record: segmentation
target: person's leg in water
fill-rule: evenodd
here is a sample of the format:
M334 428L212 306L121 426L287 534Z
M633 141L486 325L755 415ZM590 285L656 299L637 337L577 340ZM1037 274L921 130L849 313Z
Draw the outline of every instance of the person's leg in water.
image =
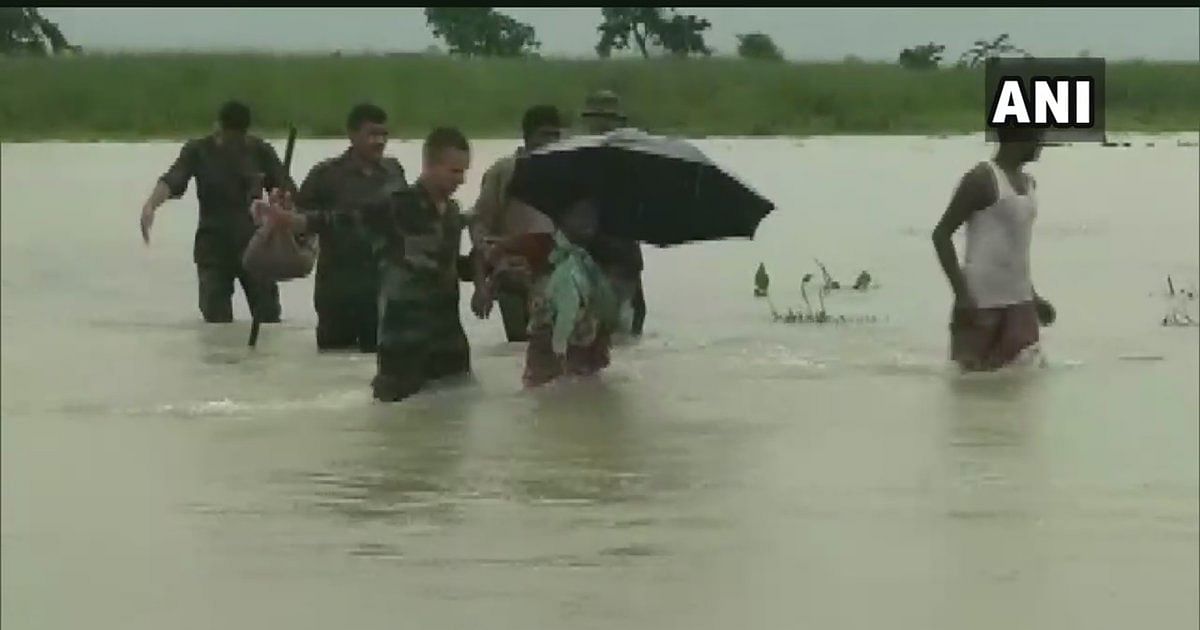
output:
M633 315L632 329L631 332L634 337L639 337L642 335L644 323L646 315L646 304L644 294L642 277L640 273L637 278L636 289L632 299Z
M355 316L357 327L357 337L360 353L373 353L377 351L378 343L378 308L376 294L363 294L357 301Z
M354 349L358 347L358 338L360 326L357 305L353 300L328 297L324 297L316 301L314 306L318 316L316 331L317 350L326 351Z
M377 373L371 382L374 399L381 402L399 402L420 391L427 379L425 374L429 356L428 348L421 345L408 345L401 347L380 348L377 353Z
M229 323L233 321L232 302L236 272L226 266L210 264L197 264L198 290L198 305L205 322L210 323Z
M1002 318L997 337L990 349L987 363L995 370L1015 363L1026 350L1035 346L1039 340L1039 323L1036 306L1032 301L1005 307L1002 311Z
M520 291L509 288L505 288L498 291L496 297L501 313L507 340L511 342L525 342L529 340L528 328L529 322L529 298L528 291Z
M279 323L281 319L281 306L277 282L260 280L253 277L243 270L238 273L238 280L240 284L252 317L262 323Z
M1012 363L1024 350L1036 344L1039 338L1038 323L1036 309L1032 303L995 308L956 309L952 315L951 332L951 357L965 372L994 371Z

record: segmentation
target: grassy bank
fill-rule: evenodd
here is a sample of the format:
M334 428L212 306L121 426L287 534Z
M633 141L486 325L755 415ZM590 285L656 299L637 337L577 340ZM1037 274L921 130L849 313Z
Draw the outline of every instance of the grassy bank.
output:
M628 61L488 60L464 61L441 57L362 57L227 55L133 55L42 59L0 58L0 140L72 139L77 140L180 138L209 130L219 102L234 96L251 104L259 133L278 134L292 121L306 137L340 137L346 112L354 102L369 100L388 109L396 137L421 137L433 124L454 123L474 137L514 137L522 109L536 102L552 102L574 115L587 91L602 87L618 91L635 123L657 132L693 135L862 134L954 133L980 130L983 71L954 69L914 73L889 64L849 63L780 64L747 62L733 59ZM1187 131L1200 126L1200 63L1110 62L1108 69L1108 128L1112 131Z

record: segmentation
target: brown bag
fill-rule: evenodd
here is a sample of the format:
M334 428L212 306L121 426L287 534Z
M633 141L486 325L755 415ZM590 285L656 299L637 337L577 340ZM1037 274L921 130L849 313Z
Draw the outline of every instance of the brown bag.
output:
M251 275L264 280L280 282L306 277L313 269L319 250L319 246L315 235L296 236L289 230L282 228L273 229L268 225L264 224L257 229L244 251L242 258L243 268Z

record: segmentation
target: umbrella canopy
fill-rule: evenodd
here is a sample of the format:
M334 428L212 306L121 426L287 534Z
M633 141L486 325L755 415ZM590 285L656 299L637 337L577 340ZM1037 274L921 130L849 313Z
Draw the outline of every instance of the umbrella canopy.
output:
M518 159L509 190L511 195L535 207L556 220L576 200L591 197L600 209L600 230L613 235L665 246L695 241L752 237L762 219L775 208L773 204L735 177L717 166L695 146L682 140L646 134L638 129L624 128L599 136L580 136L562 140Z

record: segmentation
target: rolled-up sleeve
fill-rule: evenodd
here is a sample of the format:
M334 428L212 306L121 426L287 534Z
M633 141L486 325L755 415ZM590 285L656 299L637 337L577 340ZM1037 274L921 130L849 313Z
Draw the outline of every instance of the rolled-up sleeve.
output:
M178 199L186 192L189 180L195 176L196 171L198 146L194 141L189 141L183 147L171 167L158 179L168 187L171 198Z

